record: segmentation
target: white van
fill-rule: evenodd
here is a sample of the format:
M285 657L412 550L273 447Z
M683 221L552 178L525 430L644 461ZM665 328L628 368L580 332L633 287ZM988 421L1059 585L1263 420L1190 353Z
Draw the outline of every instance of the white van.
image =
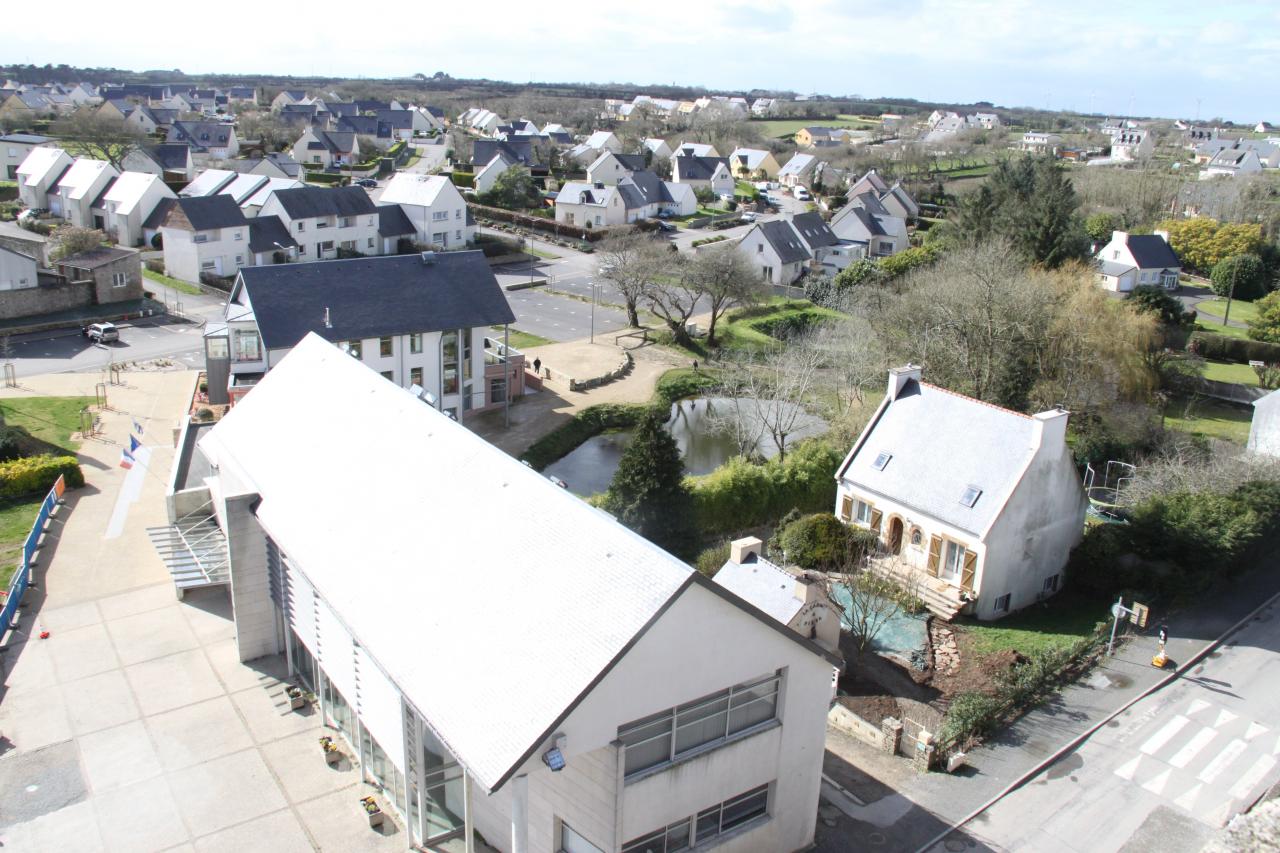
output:
M796 199L802 201L808 201L812 199L812 197L805 187L798 186L793 189L793 194Z

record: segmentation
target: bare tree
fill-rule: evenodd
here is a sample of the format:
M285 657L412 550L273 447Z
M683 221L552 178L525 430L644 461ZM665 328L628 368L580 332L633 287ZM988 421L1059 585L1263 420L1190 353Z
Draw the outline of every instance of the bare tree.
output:
M803 407L815 387L822 355L816 348L794 341L789 345L761 353L739 365L736 371L729 371L733 378L723 387L727 396L750 403L731 408L725 415L740 420L732 429L729 434L746 436L756 429L770 438L780 460L784 460L788 442L806 422L808 417Z
M862 405L866 390L883 384L885 373L889 365L888 353L866 319L858 316L846 316L837 320L817 326L805 339L805 344L815 349L821 359L818 386L832 402L832 409L838 417L845 415L854 404Z
M54 123L51 132L74 150L88 157L106 161L118 169L122 169L123 160L144 143L145 137L140 131L127 125L123 119L113 119L100 115L86 108L82 108L65 119Z
M598 244L596 270L599 277L613 284L623 298L628 324L633 327L639 327L638 304L664 275L668 273L671 265L670 253L664 245L640 232L626 232L609 237Z
M906 609L906 602L916 597L918 572L905 566L897 566L893 569L874 568L869 558L868 543L862 539L855 538L849 542L835 567L826 574L827 593L832 600L842 603L847 597L849 604L841 608L841 625L850 635L855 652L858 659L871 648L876 638L887 624ZM888 571L893 571L895 579L888 577Z
M666 324L678 345L687 346L693 343L687 329L689 320L697 308L699 298L703 295L699 284L688 272L689 263L672 253L668 253L668 267L652 280L644 292L644 298L649 307Z
M708 346L715 346L717 342L715 337L717 321L729 307L756 303L767 294L767 287L763 279L734 243L709 248L695 254L688 268L688 275L707 300L710 310L710 318L708 326Z
M760 445L764 432L764 423L756 414L754 401L745 393L741 374L731 371L719 390L721 399L712 404L709 400L707 406L707 422L713 432L724 436L732 441L737 455L752 459L760 456Z

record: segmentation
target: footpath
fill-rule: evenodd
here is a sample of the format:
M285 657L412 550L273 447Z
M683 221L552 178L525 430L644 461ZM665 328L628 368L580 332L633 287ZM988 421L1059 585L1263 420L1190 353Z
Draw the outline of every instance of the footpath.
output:
M1170 638L1165 652L1179 668L1280 591L1280 581L1272 566L1263 566L1208 597L1196 607L1170 614L1154 612L1147 628L1119 644L1114 657L1104 659L1079 681L1024 716L992 740L968 754L966 767L951 775L943 772L917 773L905 759L889 757L837 732L828 732L826 772L845 792L824 785L824 802L818 827L818 851L857 850L916 851L1033 771L1068 744L1174 674L1172 668L1161 672L1150 665L1158 647L1157 628L1167 624ZM959 829L947 838L947 849L987 849Z

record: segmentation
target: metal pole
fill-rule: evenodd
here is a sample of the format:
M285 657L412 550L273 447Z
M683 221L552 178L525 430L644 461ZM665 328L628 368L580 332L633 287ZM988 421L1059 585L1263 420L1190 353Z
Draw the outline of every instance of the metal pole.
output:
M590 330L590 342L594 343L594 319L596 299L596 284L592 282L589 282L592 292Z
M510 363L509 330L509 324L504 322L503 355L503 370L505 390L504 397L504 427L509 427L509 421L510 401L512 390L511 385L513 384L507 374L507 370Z
M465 853L475 853L474 831L474 817L473 813L470 776L464 767L463 776L463 794L465 845Z
M1115 638L1119 620L1124 609L1122 602L1122 596L1118 598L1115 610L1113 612L1113 623L1110 636L1107 653L1108 657L1112 656Z

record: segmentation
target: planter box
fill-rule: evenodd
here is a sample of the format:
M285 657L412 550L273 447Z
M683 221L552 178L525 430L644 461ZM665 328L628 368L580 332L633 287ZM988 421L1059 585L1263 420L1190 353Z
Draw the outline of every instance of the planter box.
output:
M300 695L295 697L290 697L290 710L300 710L306 706L306 699L304 695Z
M383 824L385 815L381 810L367 814L370 829L375 829L380 828Z
M333 766L337 765L341 758L341 753L336 750L325 752L325 760L328 765Z

